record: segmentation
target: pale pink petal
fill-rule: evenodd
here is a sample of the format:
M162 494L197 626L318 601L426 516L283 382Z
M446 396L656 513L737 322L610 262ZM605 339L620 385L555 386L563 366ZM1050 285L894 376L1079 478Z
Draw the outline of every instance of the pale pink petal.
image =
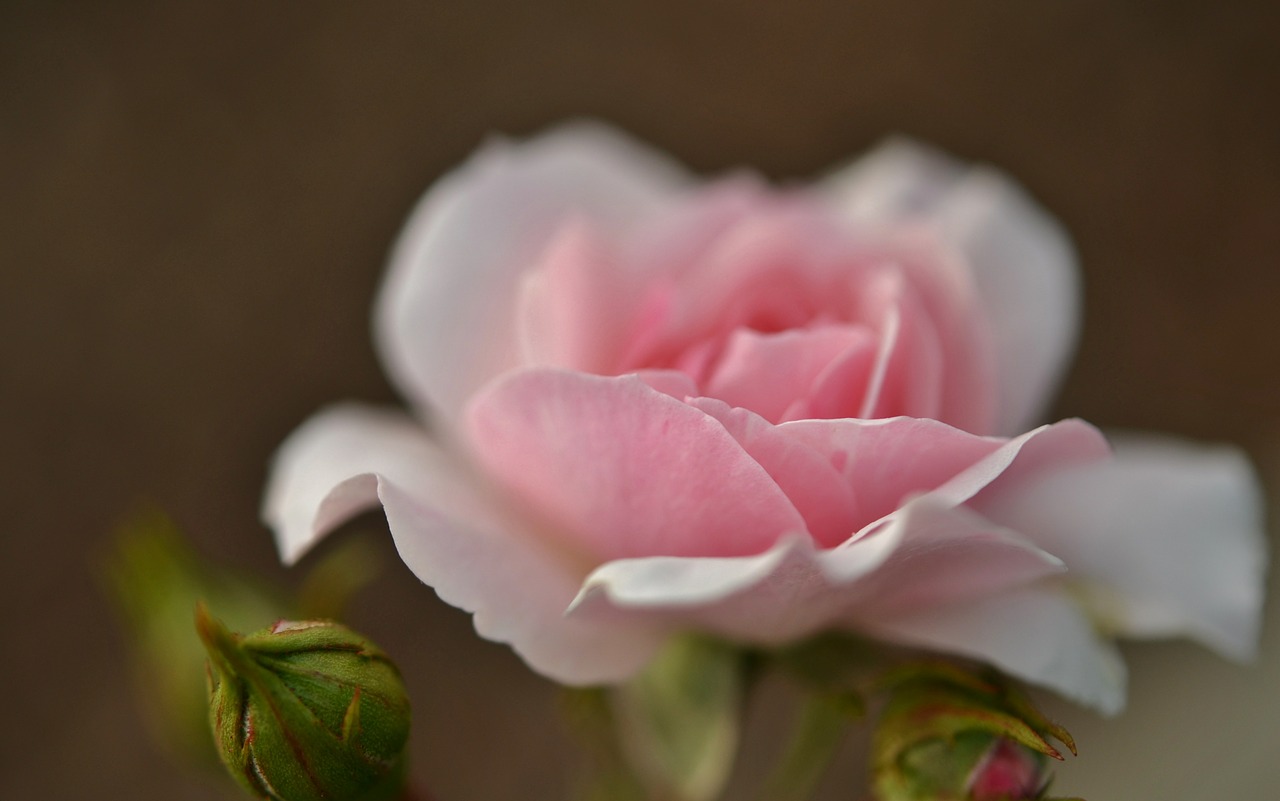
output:
M553 366L593 373L613 374L627 347L627 337L643 311L640 306L646 276L627 268L628 263L616 250L617 243L604 242L584 218L569 219L552 238L536 262L523 277L516 312L523 363L530 366Z
M858 416L870 391L881 350L879 336L884 336L884 331L872 336L868 331L868 336L859 338L827 365L812 382L808 395L798 399L783 412L780 422L807 419L831 419Z
M834 549L816 550L809 541L793 537L761 555L732 558L687 558L653 557L613 561L600 567L589 576L573 610L607 607L647 611L674 627L694 627L747 642L771 644L788 643L828 628L857 629L866 622L925 606L945 605L1004 590L1061 571L1061 562L1011 532L1001 530L976 515L921 498L867 532Z
M474 613L474 628L485 638L510 644L536 671L558 682L576 685L614 683L630 677L649 661L670 633L660 623L622 610L600 609L566 618L565 612L577 592L582 576L573 565L551 550L531 532L482 526L476 517L449 517L397 484L383 480L379 489L400 556L414 573L452 605Z
M470 395L494 376L521 363L516 326L516 305L522 276L544 252L550 240L571 219L584 219L606 242L622 236L662 209L683 187L687 176L669 159L601 126L575 123L519 144L499 142L489 145L435 185L413 212L393 253L389 273L379 297L376 320L379 349L391 376L413 404L455 418Z
M912 290L911 302L916 308L911 313L927 321L938 352L938 411L934 417L958 428L978 434L1011 433L998 431L997 421L998 403L997 371L990 327L986 312L965 259L925 227L913 226L906 231L894 230L891 245L885 245L897 270L905 277Z
M955 476L938 489L937 494L953 503L965 503L985 513L986 504L1007 495L1021 491L1021 487L1044 474L1079 465L1096 464L1111 457L1110 446L1099 430L1082 420L1072 418L1038 428L1005 442L999 449Z
M1072 596L1049 587L1026 587L971 601L948 604L896 615L886 615L864 625L878 637L903 644L983 660L1017 677L1057 691L1070 698L1093 707L1106 714L1116 714L1124 705L1126 671L1120 655L1111 643L1099 635Z
M940 419L943 399L943 373L942 350L937 331L901 272L892 271L884 273L866 287L869 302L879 316L880 346L858 417L869 419L903 415L917 418Z
M687 325L721 331L743 326L762 331L780 331L803 326L828 309L833 297L829 291L836 281L853 281L861 265L845 263L850 249L839 228L814 208L795 197L774 195L752 214L724 232L685 276L681 288L679 315Z
M444 481L453 481L439 466L442 457L437 446L430 441L421 425L401 412L353 403L333 406L314 415L287 438L274 456L263 504L262 518L274 530L281 557L287 563L293 563L326 534L358 513L379 505L376 474L384 474L402 483L430 493Z
M1114 460L1049 473L1015 493L1004 493L985 505L986 514L1022 532L1070 564L1072 584L1083 597L1103 628L1121 634L1144 636L1189 635L1229 657L1248 659L1256 649L1267 557L1261 519L1261 498L1254 474L1242 454L1228 448L1205 448L1172 441L1120 442Z
M1002 174L989 168L966 166L921 145L898 138L825 178L821 189L850 222L871 225L887 223L924 224L966 256L990 328L996 359L1000 394L999 433L1016 433L1039 418L1073 349L1077 334L1080 290L1075 257L1065 232L1022 190Z
M719 400L699 398L688 402L720 421L751 456L768 471L802 515L819 543L834 547L856 532L891 516L914 497L924 495L948 509L968 503L983 513L988 499L998 500L1021 491L1022 487L1046 474L1079 465L1097 464L1110 458L1110 448L1099 431L1077 419L1042 427L1012 440L976 436L936 421L902 417L879 420L805 420L773 425L745 409L732 409Z
M515 372L492 384L472 401L467 418L467 433L477 461L489 474L548 523L548 535L598 561L636 556L724 556L760 553L772 547L784 534L805 532L803 520L772 478L712 416L653 389L633 375L612 378L541 369Z
M899 417L880 420L802 420L779 424L778 430L825 455L855 494L859 520L865 524L888 515L915 494L930 492L946 505L953 506L1015 490L1021 483L1048 470L1106 459L1110 452L1104 438L1094 427L1075 419L1042 427L1010 440L973 435L934 420Z
M1064 230L1017 187L995 171L976 169L958 189L942 220L948 237L954 237L970 261L994 340L1000 395L1000 433L1015 433L1041 420L1076 346L1080 314L1080 286L1075 254Z
M778 429L787 436L823 454L853 491L858 510L858 528L888 515L903 504L912 495L936 489L1006 445L1003 440L973 435L932 420L899 417L879 420L801 420L779 424ZM949 503L956 506L966 499L957 495ZM989 482L1001 469L993 465Z
M773 422L778 422L799 397L807 397L833 363L848 361L848 352L865 352L872 347L872 334L864 328L845 325L825 325L804 329L795 329L774 333L763 333L749 329L736 329L729 337L720 356L701 385L703 394L723 400L732 406L747 408ZM851 409L841 416L849 416Z
M571 607L571 615L581 610L611 604L621 608L652 610L666 610L704 606L755 588L781 572L806 571L806 581L792 583L791 587L798 590L801 584L819 581L816 551L808 537L790 536L782 539L767 551L753 555L733 557L674 557L662 556L636 557L609 561L594 570L587 578ZM862 573L871 571L884 560L896 545L896 541L884 538L857 551L850 560L857 559Z
M843 303L849 282L856 282L860 265L848 263L849 250L840 228L819 209L795 196L768 194L757 188L708 190L705 202L718 214L707 213L706 230L681 231L671 246L644 249L646 261L666 266L653 277L646 325L636 334L624 363L628 368L673 365L690 350L739 328L776 332L805 326L829 311L833 298ZM646 232L645 238L661 236L662 231ZM688 213L703 216L695 206ZM731 182L731 189L743 182Z
M677 399L682 400L699 394L695 382L687 373L678 370L648 369L630 373L657 391Z
M820 546L832 547L850 537L862 524L858 518L855 492L834 467L826 454L771 424L757 414L743 408L732 408L718 399L698 398L688 402L719 421L751 457L767 471L803 517L809 532Z
M900 542L901 531L894 530L862 540L854 547L837 551L817 551L805 538L788 538L764 554L732 558L688 558L652 557L611 561L597 569L587 580L571 614L606 609L640 611L674 628L705 631L747 643L777 645L796 641L831 627L848 606L843 596L855 590L858 579L873 571L887 559Z
M420 427L400 413L353 405L332 408L313 417L286 441L275 459L263 515L274 529L285 561L293 561L322 535L362 509L383 505L399 553L411 570L450 604L475 613L475 626L483 637L509 643L538 671L562 682L581 684L616 681L629 676L649 659L666 634L653 624L611 609L565 619L564 612L578 590L584 572L546 548L467 478L467 467L433 444Z
M759 176L743 171L697 186L668 205L656 216L642 225L634 242L633 255L637 262L652 266L654 281L681 279L700 269L710 253L717 249L727 234L752 219L769 213L777 204L775 193Z
M933 148L905 137L895 136L833 170L823 177L818 187L847 219L861 222L884 223L917 218L926 218L948 202L950 193L969 171L968 166Z
M875 621L887 615L895 615L992 595L1009 587L1022 585L1067 570L1062 560L1016 532L1006 529L963 507L954 507L936 496L923 495L894 514L888 524L906 527L901 544L887 561L859 586L861 597L851 615L859 620Z

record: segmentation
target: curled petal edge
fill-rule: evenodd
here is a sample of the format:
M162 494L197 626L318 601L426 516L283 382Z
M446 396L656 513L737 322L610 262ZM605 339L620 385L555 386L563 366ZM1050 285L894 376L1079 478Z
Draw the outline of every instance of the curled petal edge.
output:
M616 682L631 676L649 660L668 634L660 626L617 610L603 610L566 620L564 611L578 590L583 572L568 559L544 547L467 478L467 468L433 443L420 426L403 414L352 404L325 409L299 428L283 445L275 460L263 512L265 521L275 529L283 560L293 563L326 534L354 514L383 505L398 552L408 567L447 603L473 613L476 630L484 638L508 643L537 671L567 685Z

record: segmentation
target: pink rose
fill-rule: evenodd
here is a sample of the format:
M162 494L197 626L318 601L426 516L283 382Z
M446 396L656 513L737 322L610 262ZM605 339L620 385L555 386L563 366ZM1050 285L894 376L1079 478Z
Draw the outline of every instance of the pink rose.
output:
M1113 454L1099 431L1074 419L1020 433L1037 418L1075 338L1077 289L1072 254L1059 228L1006 178L903 142L891 143L808 187L777 191L746 174L700 185L670 161L606 130L578 124L523 144L491 144L430 191L406 225L378 305L377 334L387 366L417 415L349 405L323 411L293 434L277 457L263 512L289 562L358 510L381 503L405 563L448 602L473 612L481 635L511 644L536 670L566 683L613 682L635 673L675 631L702 630L749 643L780 644L834 628L979 659L1108 711L1123 704L1124 668L1108 637L1187 634L1230 656L1247 657L1255 643L1265 559L1257 491L1248 464L1234 451L1147 442Z

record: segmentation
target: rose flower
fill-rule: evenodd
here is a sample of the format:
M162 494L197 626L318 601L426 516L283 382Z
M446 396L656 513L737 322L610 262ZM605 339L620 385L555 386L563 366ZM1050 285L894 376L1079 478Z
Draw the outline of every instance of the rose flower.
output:
M412 413L345 404L321 412L292 435L277 456L263 512L289 562L352 514L381 503L401 558L446 601L472 612L480 635L511 644L534 669L571 685L619 681L635 673L675 632L700 631L749 644L776 645L835 629L981 660L1106 711L1123 703L1124 670L1110 637L1188 635L1231 657L1248 657L1255 643L1265 559L1254 474L1236 451L1154 441L1113 451L1098 430L1076 419L1032 429L1074 342L1078 291L1072 251L1059 227L1007 178L904 142L892 142L808 187L776 189L745 173L701 184L665 158L603 128L576 124L520 144L492 143L430 190L405 227L377 306L377 344Z

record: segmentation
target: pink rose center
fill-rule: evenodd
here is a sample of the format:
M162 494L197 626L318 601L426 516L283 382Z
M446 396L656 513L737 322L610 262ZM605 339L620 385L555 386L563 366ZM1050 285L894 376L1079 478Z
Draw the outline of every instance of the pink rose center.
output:
M922 349L928 366L935 367L936 335L905 277L888 255L857 252L845 236L791 210L783 214L745 220L658 285L648 288L618 372L648 369L674 369L689 375L700 393L755 412L773 422L810 418L875 417L903 413L911 369L887 370L897 352L908 346ZM934 410L916 409L917 417Z

